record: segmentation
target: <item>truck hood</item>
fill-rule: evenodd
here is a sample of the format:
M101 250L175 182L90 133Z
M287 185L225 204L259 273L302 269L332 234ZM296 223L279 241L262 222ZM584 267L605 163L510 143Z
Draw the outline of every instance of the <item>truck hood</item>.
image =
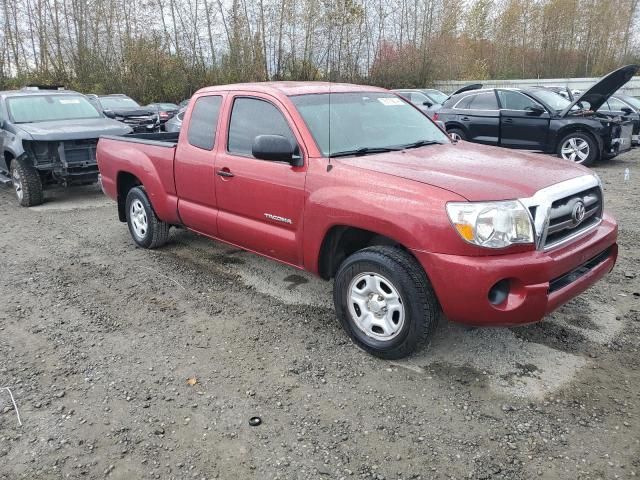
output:
M590 174L588 169L561 159L542 154L518 152L501 148L481 145L461 141L454 144L434 145L416 149L365 156L340 158L339 161L351 166L420 182L451 191L471 201L486 201L525 198L529 197L542 188L577 177Z
M93 138L97 138L102 135L122 135L132 132L131 128L121 123L114 120L102 118L90 119L28 123L18 124L17 127L31 136L34 141L54 141L75 140Z
M620 68L608 74L587 90L563 110L561 114L562 117L566 116L573 107L581 101L587 101L590 105L590 110L595 111L599 110L603 103L630 80L640 69L640 65L631 64Z

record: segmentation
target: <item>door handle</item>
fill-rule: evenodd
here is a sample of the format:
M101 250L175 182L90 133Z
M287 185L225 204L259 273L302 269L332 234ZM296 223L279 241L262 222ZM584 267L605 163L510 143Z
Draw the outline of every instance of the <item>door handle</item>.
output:
M508 118L503 121L506 123L513 123L514 121L513 119L509 118Z
M217 171L217 175L221 176L222 177L229 178L234 177L234 174L226 167L222 169Z
M461 120L464 121L469 121L470 119L471 118L464 116L466 117L462 117Z

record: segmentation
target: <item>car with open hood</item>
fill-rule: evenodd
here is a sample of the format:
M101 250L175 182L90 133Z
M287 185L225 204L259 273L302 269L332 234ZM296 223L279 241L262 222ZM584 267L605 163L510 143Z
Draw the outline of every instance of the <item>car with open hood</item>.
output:
M90 94L88 97L95 108L106 116L130 126L135 133L151 133L159 131L161 124L159 112L153 108L140 106L136 101L124 94L118 94L100 95Z
M617 225L604 210L603 190L598 177L582 166L555 158L465 142L455 142L427 116L393 92L370 86L315 82L266 82L209 87L197 91L187 108L180 134L164 133L100 138L97 153L103 191L115 200L114 214L127 225L134 244L143 248L158 248L170 240L170 227L179 226L315 274L326 280L333 279L333 299L338 319L354 343L383 358L403 358L430 337L442 311L448 319L472 325L520 325L535 322L589 287L613 268L617 254Z
M632 141L632 146L637 147L640 143L640 99L628 95L617 93L610 97L600 108L597 112L610 116L623 117L633 122Z
M610 158L627 151L631 148L634 124L627 118L598 111L613 94L631 79L640 69L639 65L628 65L610 73L573 101L543 87L520 88L488 88L472 89L452 95L437 113L437 119L444 122L447 130L454 139L512 148L534 150L555 154L564 159L589 166L599 159Z
M100 135L123 135L131 132L131 128L104 116L93 107L85 96L77 92L59 89L51 90L35 87L21 90L0 92L0 148L2 152L0 159L0 183L13 185L19 203L24 206L33 206L43 202L43 189L53 185L71 186L95 183L99 177L96 159L96 148Z

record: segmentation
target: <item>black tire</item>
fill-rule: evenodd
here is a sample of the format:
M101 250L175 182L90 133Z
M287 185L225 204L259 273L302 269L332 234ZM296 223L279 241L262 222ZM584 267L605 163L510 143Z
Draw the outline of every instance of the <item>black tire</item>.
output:
M466 133L461 129L457 128L449 128L451 129L447 129L447 132L452 139L456 141L459 140L466 141L467 139Z
M125 205L125 210L128 227L131 235L135 243L142 248L151 249L160 247L166 243L169 235L170 224L164 222L159 219L155 213L143 187L133 187L127 194ZM139 216L132 212L132 204L138 207ZM144 218L144 225L137 220Z
M25 158L16 158L11 162L10 173L17 199L20 205L24 207L30 207L42 204L44 199L42 183L38 172L32 164Z
M439 318L440 308L435 294L423 269L411 255L399 248L387 246L377 246L361 250L348 257L340 267L335 277L334 290L334 302L337 316L344 329L354 342L371 354L384 359L398 359L410 355L418 346L425 345ZM351 284L358 281L359 276L367 277L370 272L379 275L390 282L399 295L400 301L404 308L404 319L402 325L392 339L382 340L366 333L356 322L351 310L357 314L359 310L355 303L351 304Z
M598 144L592 136L586 133L578 132L573 132L564 136L557 145L556 153L559 158L577 163L586 166L592 165L599 157L599 153ZM563 150L565 147L570 148L566 144L572 141L570 140L574 140L576 146L586 145L588 149L588 153L585 159L581 159L578 153L574 154L575 160L571 160L571 154L563 154Z

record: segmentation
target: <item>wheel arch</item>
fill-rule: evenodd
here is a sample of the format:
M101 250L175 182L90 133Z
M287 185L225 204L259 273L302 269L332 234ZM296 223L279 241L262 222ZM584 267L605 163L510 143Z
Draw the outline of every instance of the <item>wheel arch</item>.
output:
M328 280L334 277L340 266L345 259L352 254L367 247L376 246L394 246L407 252L413 257L411 250L395 239L388 236L371 230L345 225L334 225L326 231L322 241L318 256L318 273L321 278Z
M554 153L558 151L561 141L568 135L572 133L581 133L590 136L595 142L598 148L596 160L601 158L604 146L604 143L600 135L599 135L588 127L584 125L576 124L571 124L563 127L557 132L553 149Z
M144 186L137 176L127 171L119 171L116 178L117 195L118 213L119 220L122 222L126 222L126 216L125 205L128 192L133 188L137 186Z

